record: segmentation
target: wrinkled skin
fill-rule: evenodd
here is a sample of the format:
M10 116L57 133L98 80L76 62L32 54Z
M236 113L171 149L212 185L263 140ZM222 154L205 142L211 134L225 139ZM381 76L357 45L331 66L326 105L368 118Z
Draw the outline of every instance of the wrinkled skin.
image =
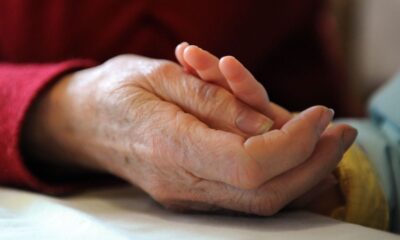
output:
M237 99L228 91L221 87L205 82L185 73L180 66L169 61L150 59L134 55L122 55L109 60L102 65L66 75L47 91L36 104L27 123L29 131L27 137L34 147L35 158L67 168L81 168L114 174L140 187L165 207L175 209L213 210L222 208L261 215L272 215L313 188L335 168L343 153L353 142L356 134L354 129L346 125L339 125L326 129L333 115L327 108L320 106L310 108L293 118L286 118L281 127L261 134L255 134L243 131L236 124L236 119L244 114L251 119L262 118L259 113ZM285 112L279 106L273 105L276 111Z

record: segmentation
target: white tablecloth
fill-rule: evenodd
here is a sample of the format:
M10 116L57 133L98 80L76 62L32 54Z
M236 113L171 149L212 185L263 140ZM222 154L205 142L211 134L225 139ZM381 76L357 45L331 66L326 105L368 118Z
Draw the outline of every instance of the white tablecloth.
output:
M294 239L298 240L327 239L386 239L400 239L400 236L359 226L336 221L328 218L304 212L285 212L271 218L227 216L211 214L179 214L162 209L141 191L130 187L119 187L89 192L67 198L55 198L33 193L4 188L0 188L0 239L94 239L98 240L107 239L138 239L237 239Z

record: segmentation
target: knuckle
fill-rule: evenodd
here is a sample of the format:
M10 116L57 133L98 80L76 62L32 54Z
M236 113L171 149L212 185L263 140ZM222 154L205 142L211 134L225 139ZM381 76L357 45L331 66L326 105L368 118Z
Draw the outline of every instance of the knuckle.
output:
M214 85L207 83L201 82L203 83L198 84L194 89L197 97L201 99L200 100L204 101L208 101L211 99L216 100L220 100L222 96L218 88Z
M250 213L263 216L271 216L275 214L276 212L277 211L273 211L268 201L264 201L266 202L257 202L252 204L249 211Z
M276 213L280 211L284 204L284 199L282 195L279 191L275 191L272 189L270 189L267 197L261 200L259 200L253 203L253 209L251 209L252 212L260 215L269 216L275 215Z
M229 95L226 91L219 87L212 84L208 83L201 82L201 83L195 85L193 91L194 89L194 94L198 103L203 103L202 106L198 106L202 108L201 112L204 112L206 119L212 119L216 116L221 116L221 114L232 110L231 106L229 106L231 102Z
M168 78L174 75L178 71L180 71L180 67L175 63L171 61L165 60L154 60L152 66L149 70L150 74L154 74L157 76L161 75L167 78Z
M256 189L262 185L264 180L264 176L260 166L259 165L256 161L252 159L248 159L247 161L241 162L236 165L236 170L234 175L233 184L235 186L242 189Z
M268 216L272 216L279 212L279 211L281 208L279 204L276 204L276 202L270 201L266 201L263 205L260 210L262 215Z
M297 142L296 143L295 148L296 148L295 150L299 156L300 156L304 159L308 157L313 153L314 149L314 145L304 139L299 138Z
M169 190L165 188L158 188L152 191L150 195L156 201L165 208L169 210L176 211L198 210L203 211L207 211L211 210L216 207L211 204L207 202L201 197L194 195L190 191L185 191L185 193L179 193L180 190Z
M168 86L170 86L171 80L175 80L179 76L182 71L182 70L177 64L167 60L158 60L151 59L142 69L142 73L143 75L149 82L152 86L153 89L161 88Z
M286 198L282 191L272 190L272 195L271 193L270 198L267 202L266 206L268 206L268 208L266 211L269 215L273 215L277 213L284 205L286 201Z
M172 83L176 83L177 78L181 74L182 70L178 65L172 62L167 60L151 59L147 59L144 61L140 61L138 64L140 68L140 73L143 77L145 83L144 88L152 92L159 93L164 91L161 89L169 89L173 86L176 86Z

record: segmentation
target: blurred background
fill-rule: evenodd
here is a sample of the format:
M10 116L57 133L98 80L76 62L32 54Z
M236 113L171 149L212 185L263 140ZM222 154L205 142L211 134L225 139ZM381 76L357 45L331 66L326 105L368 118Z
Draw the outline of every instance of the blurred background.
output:
M400 71L400 0L333 0L335 12L338 19L339 29L342 34L342 52L345 56L352 84L353 92L364 107L368 98L373 91L386 81L390 79L396 72Z

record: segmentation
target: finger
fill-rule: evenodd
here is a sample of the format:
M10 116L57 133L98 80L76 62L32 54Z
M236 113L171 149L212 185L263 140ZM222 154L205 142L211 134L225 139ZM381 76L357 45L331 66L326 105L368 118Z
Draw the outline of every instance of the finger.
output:
M331 187L327 189L318 196L312 199L310 199L310 201L306 203L308 205L302 206L302 209L316 213L324 215L331 215L333 211L339 207L345 206L346 202L346 200L343 195L343 193L338 183L333 187Z
M228 185L223 183L201 179L196 180L196 185L191 187L189 191L180 191L173 196L179 200L171 201L174 207L180 209L192 209L202 211L206 211L222 209L227 209L260 215L273 215L293 200L304 194L314 187L328 174L332 171L340 160L345 150L351 145L354 140L357 132L349 126L345 125L338 125L325 131L319 142L313 155L303 164L267 182L257 189L251 190L245 190Z
M246 103L253 107L254 107L262 113L271 118L274 122L273 128L281 128L291 117L291 113L279 106L269 101L268 95L265 89L254 77L238 60L231 56L227 56L222 58L219 62L219 66L222 73L226 79L234 95Z
M155 91L158 96L167 101L175 103L187 112L192 114L212 128L239 134L244 137L261 134L269 130L273 124L271 120L262 114L254 110L239 100L229 92L219 86L202 81L197 78L186 74L182 74L181 70L168 65L165 69L161 68L159 71L154 73L154 78L151 78L150 83L155 85L148 91ZM168 82L163 79L168 77Z
M186 42L181 42L175 49L175 57L176 57L178 61L187 73L192 74L196 76L197 76L197 74L195 70L186 62L183 56L184 50L190 45Z
M269 116L270 114L269 103L269 99L266 90L242 64L238 60L231 56L227 56L222 58L219 62L219 67L223 76L224 76L233 92L238 98L249 105L254 107L261 112Z
M219 85L232 92L232 86L236 87L233 93L238 98L252 107L253 107L270 118L274 119L274 128L279 128L289 119L291 114L282 108L275 104L272 107L269 103L267 94L263 86L252 76L248 70L235 59L232 65L232 57L225 57L221 60L210 53L192 45L186 48L184 56L185 61L189 63L194 70L196 70L199 76L202 80L214 82ZM221 73L220 69L226 72L225 76ZM228 76L232 76L233 73L232 79L226 78ZM241 77L245 77L242 79L238 79ZM231 84L230 80L234 81ZM229 87L226 83L230 85Z
M290 205L291 208L304 208L308 204L326 191L336 186L337 186L338 182L337 178L331 173L320 181L320 182L309 191L304 194L292 202Z
M225 88L226 90L230 91L230 88L224 77L221 73L219 69L219 59L215 56L208 52L196 46L192 45L185 48L183 55L184 60L194 69L202 80L214 83Z
M245 67L232 57L225 57L220 60L215 56L208 52L193 45L185 48L184 61L190 64L193 69L196 70L199 76L203 80L213 82L223 87L229 91L233 91L234 95L250 106L255 108L262 113L278 121L277 127L281 126L288 118L289 114L284 113L283 109L275 105L272 109L269 103L267 94L264 88L251 74Z
M233 75L232 79L227 79L229 84L237 87L238 91L233 93L234 95L252 107L254 107L267 116L275 121L274 128L279 128L291 118L291 114L276 104L269 104L269 101L263 101L268 98L267 94L264 88L251 74L248 70L235 59L230 59L234 57L226 57L219 61L217 57L206 51L193 45L189 46L185 45L185 55L179 58L183 58L180 62L190 63L193 70L194 69L202 80L215 82L230 91L232 91L230 87L227 86L225 77L229 76ZM220 68L224 70L227 74L226 76L221 73ZM240 92L244 88L239 85L243 85L247 92ZM245 79L238 79L241 74ZM234 81L231 83L228 81L230 80Z
M257 208L255 213L259 212L263 215L269 215L276 212L292 201L311 189L328 174L333 171L342 157L344 152L349 148L354 141L358 131L347 125L339 125L328 129L324 133L319 142L313 155L305 162L301 165L275 178L264 185L258 192L258 197L253 204ZM273 197L271 199L271 193L273 193Z
M244 145L246 151L258 165L258 170L252 174L250 178L243 178L244 182L238 184L243 187L250 188L255 188L264 182L272 178L297 166L303 162L313 153L315 146L324 130L332 119L333 115L333 111L325 107L319 106L315 106L304 111L289 121L279 130L275 130L247 139ZM248 169L243 169L244 174L250 170Z
M274 122L272 129L279 129L291 119L293 118L293 114L288 111L282 107L272 102L270 102L270 115L268 115Z

